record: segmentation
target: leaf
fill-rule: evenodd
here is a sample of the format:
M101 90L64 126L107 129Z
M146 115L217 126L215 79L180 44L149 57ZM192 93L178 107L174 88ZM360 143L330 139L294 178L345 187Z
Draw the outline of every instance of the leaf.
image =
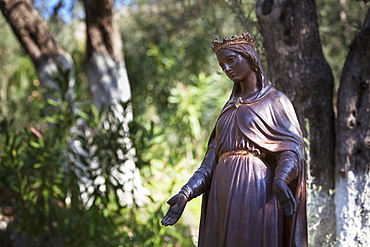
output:
M86 112L82 111L81 110L78 114L79 116L86 120L89 120L90 118L90 117Z
M57 118L54 114L53 116L46 116L44 117L45 121L46 121L53 124L59 123L59 121L58 116Z
M60 106L59 102L55 100L49 98L48 100L47 98L47 103L50 105L58 107Z
M41 163L37 163L33 165L34 170L35 169L37 169L43 166L42 165Z
M53 192L63 198L65 197L65 195L59 187L55 185L52 185L52 188Z
M31 146L37 148L38 150L41 146L39 143L32 141L30 143Z

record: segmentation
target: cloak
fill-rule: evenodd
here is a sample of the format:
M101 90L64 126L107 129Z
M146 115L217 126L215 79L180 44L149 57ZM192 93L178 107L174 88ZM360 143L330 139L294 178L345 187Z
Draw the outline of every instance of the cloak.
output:
M277 156L285 151L292 151L297 157L298 175L288 184L294 195L297 203L297 208L295 213L291 216L284 216L282 221L284 226L283 246L291 247L292 246L308 246L307 239L306 195L306 173L304 147L303 139L298 121L295 112L291 103L286 95L267 84L263 84L263 86L256 97L252 99L248 98L238 97L234 90L229 100L224 107L218 119L231 108L235 108L242 104L243 106L238 109L239 113L237 117L237 121L242 124L239 130L252 142L258 145L263 152L268 154L264 160L266 164L276 167ZM203 193L203 197L199 235L199 246L204 246L205 236L206 219L210 185L212 180L212 175L214 170L217 165L219 158L222 154L218 148L217 142L223 140L216 140L216 127L212 132L209 140L208 147L205 157L200 167L189 181L190 182L182 188L190 192L191 199Z

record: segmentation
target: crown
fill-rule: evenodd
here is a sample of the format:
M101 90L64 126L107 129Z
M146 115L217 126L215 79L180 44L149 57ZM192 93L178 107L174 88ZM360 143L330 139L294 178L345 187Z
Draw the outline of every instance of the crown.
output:
M254 48L255 44L254 38L249 36L249 32L244 32L243 31L242 36L233 35L231 38L223 37L222 41L220 41L216 38L213 39L211 47L214 53L217 53L217 51L223 48L234 45L245 44L250 45Z

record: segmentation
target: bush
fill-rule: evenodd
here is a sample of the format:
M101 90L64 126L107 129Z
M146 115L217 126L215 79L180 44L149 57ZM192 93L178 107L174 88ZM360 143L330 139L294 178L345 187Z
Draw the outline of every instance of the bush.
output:
M93 106L79 104L79 110L76 110L77 104L66 99L67 90L65 86L61 93L55 92L43 93L49 96L45 103L39 103L38 107L41 118L36 121L23 126L14 119L5 119L1 120L0 147L0 214L3 227L0 231L1 244L23 246L155 246L172 245L180 242L184 246L192 246L192 241L188 240L171 228L167 229L160 226L160 219L164 216L161 206L154 208L143 207L143 203L138 201L145 191L137 181L138 171L133 164L130 152L131 148L128 134L122 119L116 117L113 109L96 110ZM53 78L61 83L69 79L61 74L62 78ZM122 104L123 109L127 109L129 104ZM140 216L147 215L146 219Z

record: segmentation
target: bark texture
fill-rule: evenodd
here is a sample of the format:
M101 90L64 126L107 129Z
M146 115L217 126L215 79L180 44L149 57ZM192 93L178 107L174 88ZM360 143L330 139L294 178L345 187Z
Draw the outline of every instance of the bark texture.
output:
M40 81L44 87L54 90L61 90L62 85L54 80L52 74L61 70L64 71L69 71L70 75L73 75L74 71L74 65L71 56L60 47L49 30L47 25L33 5L31 0L0 0L0 7L4 16L10 25L13 31L36 67ZM73 76L69 76L70 80L67 85L71 88L74 85Z
M132 118L131 108L125 110L119 102L127 102L130 98L130 89L122 51L122 42L113 17L113 0L99 0L97 1L85 1L87 30L87 41L89 68L89 78L94 104L99 108L104 105L114 108L116 118L122 123L125 131L124 136L128 136L128 123ZM49 30L47 25L33 5L31 0L0 0L0 7L5 17L27 53L35 65L42 86L53 91L67 92L67 99L73 101L74 71L74 64L71 56L60 47ZM142 187L138 170L134 164L135 152L129 139L118 140L129 150L127 154L120 154L121 156L125 155L129 158L121 170L126 172L124 177L120 171L113 172L113 176L122 183L133 189L125 190L121 196L121 200L126 200L125 204L132 204L134 199L139 203L145 200L142 195L149 192ZM75 153L83 154L78 141L73 139L70 144ZM84 123L80 119L71 131L76 132L82 131ZM54 74L61 73L68 76L67 82L56 80ZM81 186L89 187L93 183L81 177Z
M333 76L330 68L323 54L319 35L315 4L314 0L258 0L257 5L257 17L261 28L268 66L268 76L274 86L287 94L293 102L304 135L307 139L308 151L307 162L309 166L310 174L314 178L314 183L322 187L316 207L324 207L322 212L318 212L321 222L315 232L315 246L321 246L320 241L325 239L325 235L335 233L334 203L329 194L329 190L334 189L334 117L332 101L333 91Z
M94 104L98 108L109 108L113 110L114 114L114 118L120 120L116 124L122 124L125 132L129 132L128 124L133 118L131 105L126 109L123 108L121 103L127 103L131 98L131 91L123 55L122 42L119 31L114 18L114 11L113 0L95 0L97 1L84 0L84 4L86 12L87 40L88 74L90 87ZM117 150L118 155L126 158L126 161L119 168L121 172L113 172L112 174L116 180L127 187L120 196L123 205L131 205L135 202L137 205L141 205L147 200L148 190L143 187L140 177L139 170L135 165L136 153L132 143L127 134L123 133L121 135L127 137L117 140L126 148L127 154L122 154ZM122 172L126 173L123 176Z
M124 60L123 56L122 43L119 32L114 19L114 15L113 0L100 0L94 1L84 0L86 12L87 38L87 47L89 79L93 97L94 104L98 107L105 105L110 106L116 105L120 102L127 102L131 97L131 92Z
M337 225L337 235L340 246L370 246L370 138L370 28L370 9L361 30L352 43L343 69L338 95L338 112L336 142L336 192L335 196Z

